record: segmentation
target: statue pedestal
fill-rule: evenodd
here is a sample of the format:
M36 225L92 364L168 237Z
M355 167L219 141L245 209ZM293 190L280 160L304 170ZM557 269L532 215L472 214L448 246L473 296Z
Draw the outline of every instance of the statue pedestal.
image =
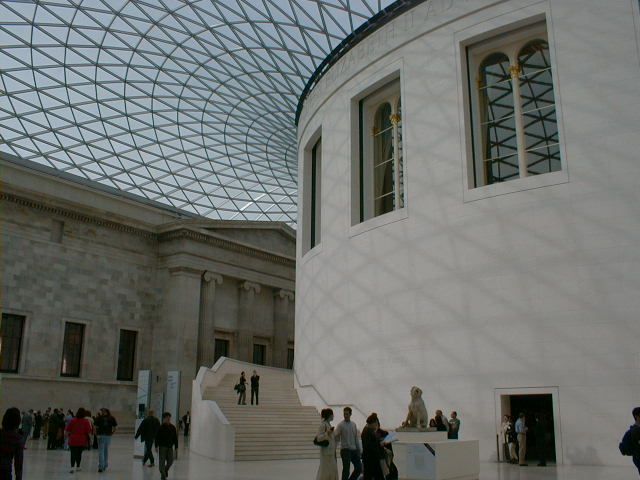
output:
M447 432L439 431L433 429L433 431L427 431L415 429L402 428L396 430L395 433L400 442L405 443L421 443L419 444L443 441L447 441Z
M394 462L398 468L400 480L479 480L479 442L475 440L449 440L429 442L404 442L400 440L393 444L394 456ZM434 432L422 432L422 435L432 435ZM398 432L399 436L404 432ZM441 434L447 432L435 432Z

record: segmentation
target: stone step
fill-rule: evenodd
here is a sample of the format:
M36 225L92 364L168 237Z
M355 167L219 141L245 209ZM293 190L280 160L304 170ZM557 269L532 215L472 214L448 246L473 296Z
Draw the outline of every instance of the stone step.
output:
M320 421L319 413L315 408L302 406L293 384L293 374L275 374L272 378L265 372L261 374L260 397L260 405L250 405L250 384L246 387L247 405L237 405L238 395L233 389L238 380L238 375L226 375L218 385L205 388L203 398L215 401L235 430L235 460L240 461L253 461L319 458L319 448L312 443Z

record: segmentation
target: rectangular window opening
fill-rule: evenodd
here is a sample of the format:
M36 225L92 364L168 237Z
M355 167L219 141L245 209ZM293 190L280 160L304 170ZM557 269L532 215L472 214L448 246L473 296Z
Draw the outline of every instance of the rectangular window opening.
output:
M466 47L466 54L471 125L472 158L468 168L473 174L470 178L469 189L562 170L551 60L551 54L545 22L539 22L505 34L499 35Z
M134 374L135 358L136 348L137 332L129 330L120 330L120 335L118 357L117 380L128 381L132 381Z
M19 367L22 339L24 332L25 316L2 313L2 322L0 325L0 372L9 373L18 373Z
M61 376L74 377L79 377L80 373L82 357L83 341L85 325L80 323L66 322L65 326L61 372Z
M309 147L304 150L303 189L303 255L320 244L321 240L321 208L322 148L322 138L318 134L314 135Z
M358 203L359 221L362 222L404 208L405 202L404 169L402 129L402 115L400 79L397 78L358 101L358 126L357 185L353 184L359 194L352 196Z

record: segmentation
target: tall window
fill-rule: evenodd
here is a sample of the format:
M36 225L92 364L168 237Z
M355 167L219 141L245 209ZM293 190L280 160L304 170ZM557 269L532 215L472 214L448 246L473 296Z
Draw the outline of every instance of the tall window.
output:
M221 357L229 357L229 340L215 338L214 343L214 364Z
M78 323L66 322L65 326L63 350L61 370L61 376L79 377L82 357L82 350L85 325Z
M266 345L260 344L254 344L253 349L253 363L260 365L265 365L266 361Z
M320 243L321 239L321 187L322 139L318 138L313 143L310 149L305 149L304 170L304 200L303 198L304 211L303 215L304 219L304 253L312 249Z
M402 115L400 93L400 79L394 81L360 101L360 127L359 131L360 159L359 177L360 191L360 222L404 207L404 182L402 136Z
M2 321L0 325L0 372L13 373L17 373L19 368L20 353L25 320L24 316L2 313Z
M120 330L119 348L118 355L118 359L117 380L132 381L134 372L136 346L137 332L129 330Z
M549 45L547 40L546 25L542 23L469 47L469 80L474 141L473 186L477 187L561 170L559 140Z

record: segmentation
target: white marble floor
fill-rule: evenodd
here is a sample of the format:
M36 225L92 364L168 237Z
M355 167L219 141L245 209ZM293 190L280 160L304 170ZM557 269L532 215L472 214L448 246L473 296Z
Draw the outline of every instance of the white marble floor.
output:
M69 473L69 452L59 450L47 451L43 441L30 440L25 455L25 471L24 480L94 479L111 480L159 480L160 476L157 468L142 467L140 460L132 458L133 444L132 438L125 436L115 436L110 450L109 469L106 473L97 473L97 451L93 450L83 453L82 472ZM317 467L317 460L245 462L228 463L212 461L191 453L182 444L179 451L179 457L169 475L170 480L265 480L269 479L314 480ZM505 464L486 463L481 466L480 480L629 480L638 478L637 470L633 467L576 467L572 466L558 467L521 467Z

